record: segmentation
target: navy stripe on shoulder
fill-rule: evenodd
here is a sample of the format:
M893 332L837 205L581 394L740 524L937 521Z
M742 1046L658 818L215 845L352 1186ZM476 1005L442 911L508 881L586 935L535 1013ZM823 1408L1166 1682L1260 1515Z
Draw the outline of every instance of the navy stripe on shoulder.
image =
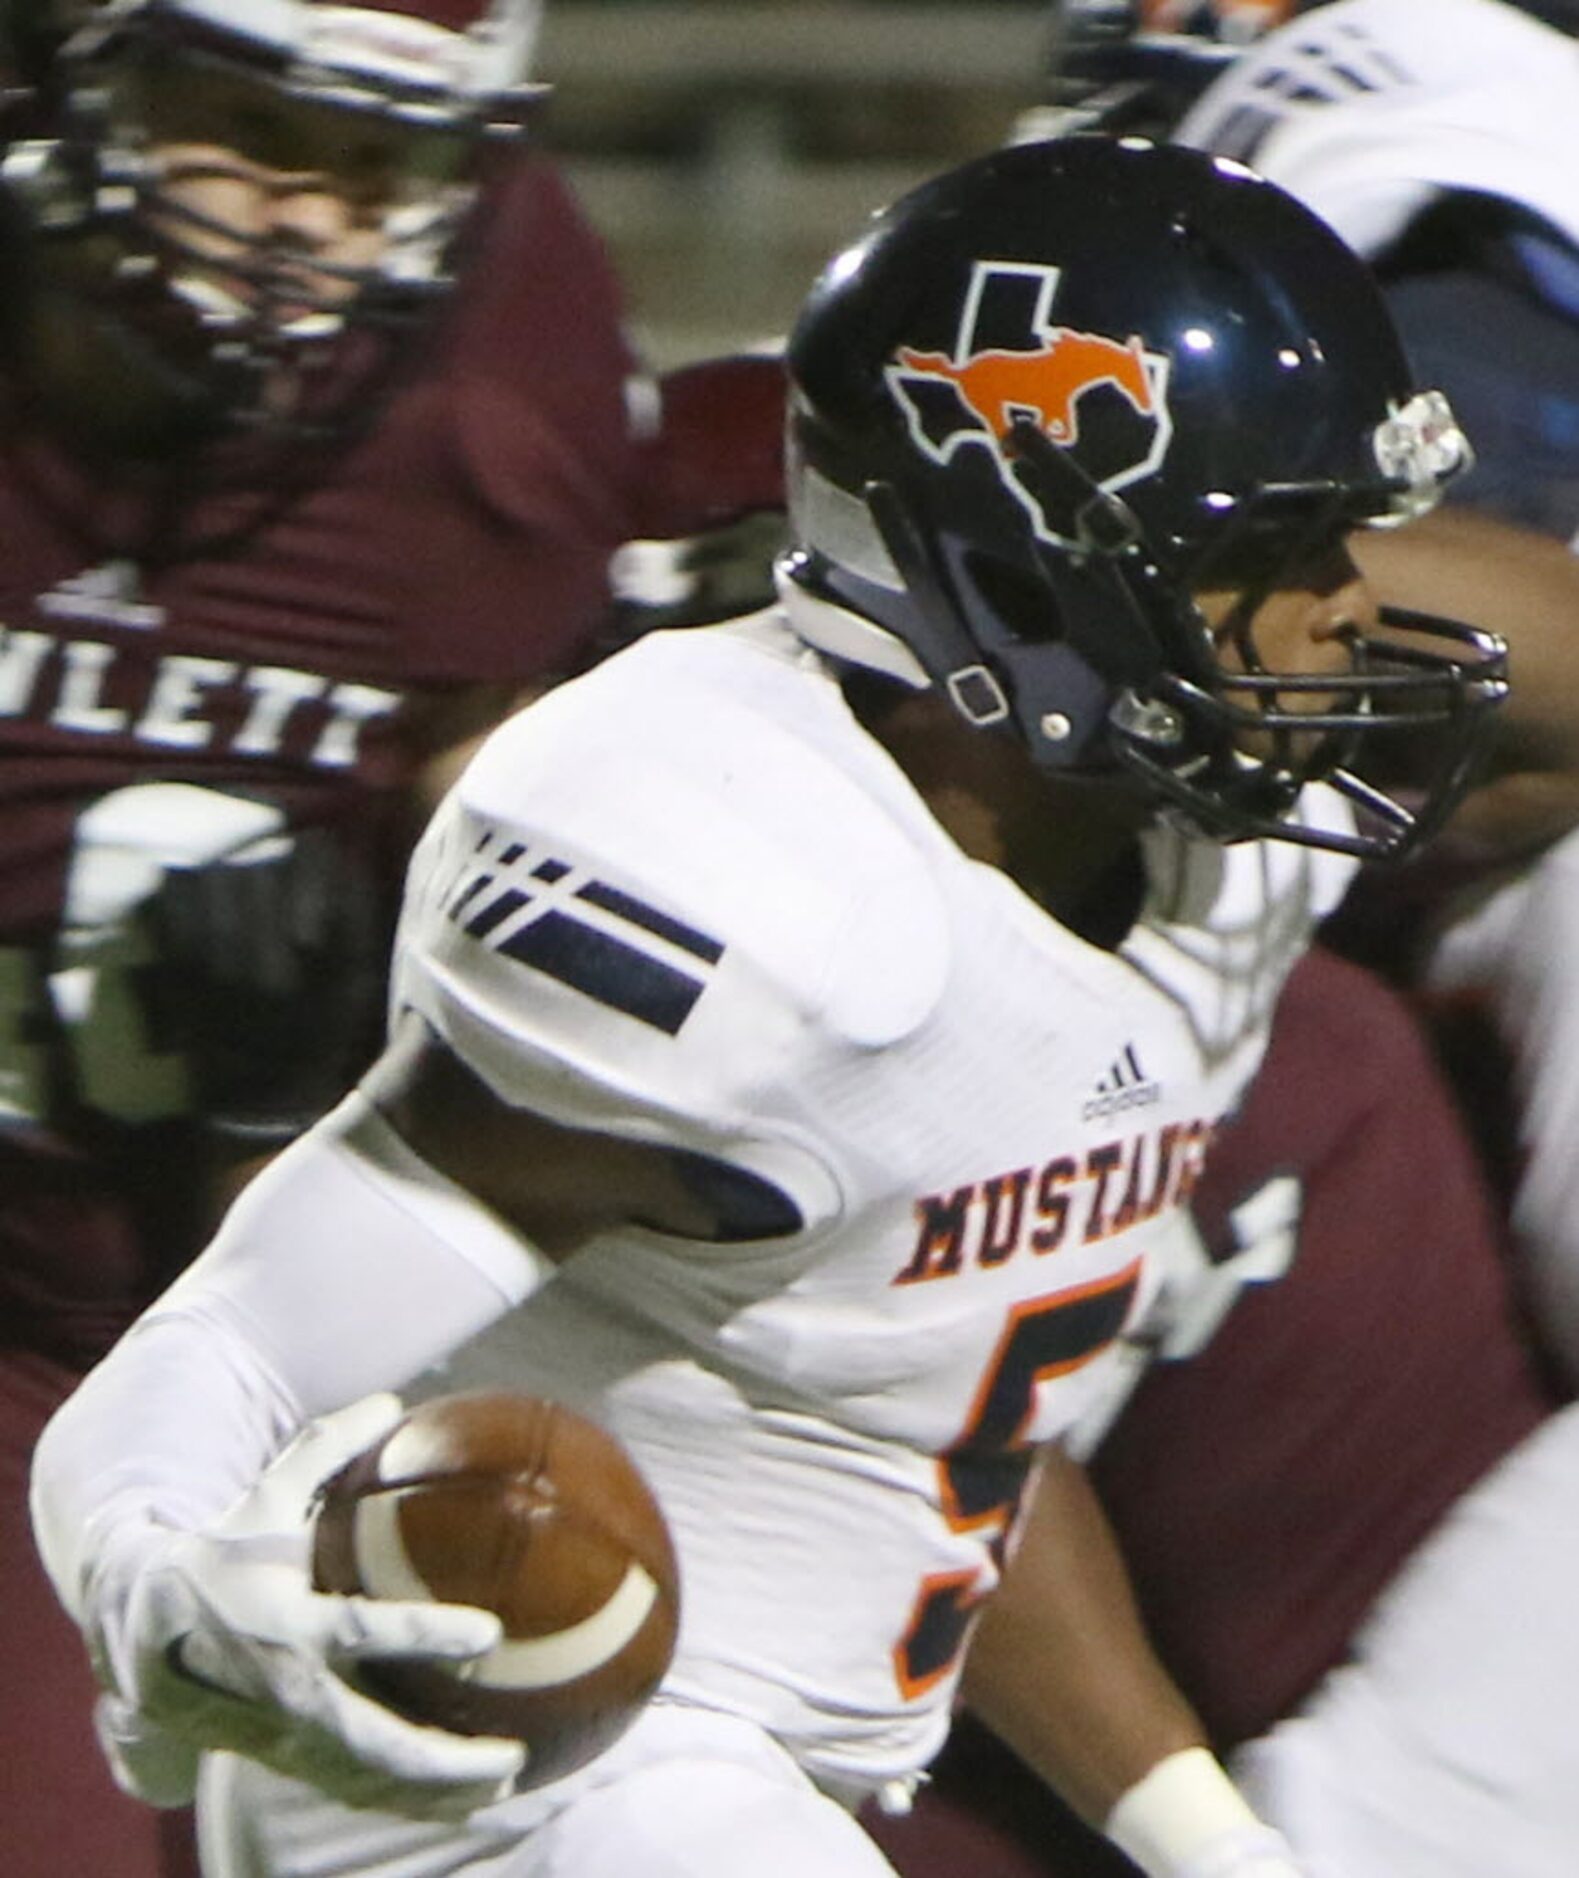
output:
M588 875L576 863L516 838L484 829L445 892L444 914L470 937L584 995L673 1037L685 1023L727 947L722 942L627 890ZM650 938L698 962L692 970L670 956L656 956Z
M606 1005L671 1036L678 1033L704 989L704 981L677 970L610 935L558 911L551 910L525 924L500 943L499 951Z
M724 949L721 943L635 897L606 883L594 880L578 888L576 897L642 928L688 952L708 964L717 963Z

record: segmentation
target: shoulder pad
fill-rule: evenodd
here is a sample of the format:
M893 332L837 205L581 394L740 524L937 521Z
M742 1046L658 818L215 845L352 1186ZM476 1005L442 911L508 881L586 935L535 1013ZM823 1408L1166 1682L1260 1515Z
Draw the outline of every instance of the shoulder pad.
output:
M923 1023L941 994L949 956L944 908L921 829L905 826L906 801L886 756L857 728L821 662L768 633L741 636L728 628L655 635L541 700L493 733L450 795L414 860L403 921L398 998L422 1011L506 1098L571 1120L703 1147L795 1107L795 1086L844 1051L891 1045Z

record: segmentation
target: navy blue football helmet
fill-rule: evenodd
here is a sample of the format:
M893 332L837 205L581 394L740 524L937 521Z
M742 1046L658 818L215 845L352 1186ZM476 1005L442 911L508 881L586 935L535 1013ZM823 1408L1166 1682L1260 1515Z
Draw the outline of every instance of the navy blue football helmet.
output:
M1323 223L1275 187L1228 160L1139 140L1080 136L1000 150L924 185L888 210L822 274L790 339L789 496L794 547L782 565L807 636L847 660L942 689L969 724L1012 730L1048 772L1129 780L1219 838L1265 835L1374 855L1401 853L1438 825L1460 795L1490 710L1505 692L1502 642L1451 622L1396 616L1388 633L1351 633L1351 670L1318 680L1264 669L1247 628L1262 599L1340 548L1354 526L1397 523L1427 509L1470 453L1443 397L1414 388L1382 299L1363 266ZM1429 778L1408 802L1361 778L1380 739L1429 727L1436 750ZM1319 775L1352 798L1363 825L1353 836L1302 826L1294 807L1302 786ZM1195 596L1235 593L1233 667L1220 660Z

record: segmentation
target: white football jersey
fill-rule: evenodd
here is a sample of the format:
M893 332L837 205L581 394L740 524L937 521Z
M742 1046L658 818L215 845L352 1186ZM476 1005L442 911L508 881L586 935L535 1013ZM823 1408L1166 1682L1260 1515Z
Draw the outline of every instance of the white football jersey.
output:
M1565 34L1497 0L1339 0L1297 18L1247 49L1203 96L1179 126L1178 141L1241 158L1306 202L1361 254L1373 255L1393 240L1437 193L1459 191L1485 192L1523 204L1579 243L1579 45Z
M774 1237L720 1245L630 1228L596 1239L430 1385L528 1387L583 1406L623 1436L661 1497L681 1556L685 1612L668 1695L755 1718L823 1779L874 1783L918 1768L940 1744L969 1617L992 1586L1033 1446L1067 1430L1089 1402L1195 1178L1209 1138L1256 1066L1283 976L1349 877L1351 861L1286 844L1218 846L1167 829L1148 837L1149 898L1121 951L1098 950L1057 924L1000 871L967 858L848 709L829 668L771 612L724 628L653 635L500 727L443 805L412 866L395 1001L417 1009L503 1098L561 1119L703 1154L768 1182L793 1205L800 1224Z

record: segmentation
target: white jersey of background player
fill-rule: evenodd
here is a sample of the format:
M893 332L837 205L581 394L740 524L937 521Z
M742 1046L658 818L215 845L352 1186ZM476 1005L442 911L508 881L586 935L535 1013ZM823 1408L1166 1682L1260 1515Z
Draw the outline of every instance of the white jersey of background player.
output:
M1412 391L1378 297L1321 224L1246 172L1182 151L1095 141L998 153L906 197L827 273L791 340L793 536L782 608L725 627L651 638L533 707L490 739L440 813L415 862L397 962L395 1044L355 1098L248 1193L216 1243L55 1421L36 1472L41 1544L114 1692L105 1717L128 1779L171 1794L191 1744L244 1751L209 1757L203 1833L216 1878L673 1873L876 1873L887 1866L839 1804L913 1778L941 1741L972 1607L990 1591L1026 1464L1079 1417L1158 1272L1205 1139L1254 1069L1280 981L1361 854L1398 849L1448 809L1501 680L1501 647L1446 626L1419 663L1392 661L1343 541L1353 524L1416 514L1464 455L1442 400ZM412 1379L419 1390L504 1381L580 1402L630 1442L674 1525L685 1588L680 1651L657 1702L592 1768L536 1793L497 1797L519 1756L499 1744L438 1742L361 1701L324 1666L326 1652L485 1649L493 1631L474 1613L312 1598L281 1562L300 1534L256 1541L275 1472L246 1487L301 1418ZM1290 1878L1286 1849L1242 1807L1136 1635L1119 1688L1126 1748L1096 1783L1092 1812L1158 1878ZM1373 728L1377 675L1448 734L1417 819L1337 765ZM1219 326L1253 380L1269 372L1287 407L1253 430L1211 359ZM1204 298L1178 219L1211 229L1236 257ZM465 1801L462 1822L401 1818Z
M1236 155L1309 203L1360 253L1373 257L1385 251L1420 213L1445 193L1478 192L1514 201L1579 243L1579 119L1573 110L1579 55L1566 35L1502 0L1432 0L1428 17L1416 0L1338 0L1315 6L1246 50L1180 122L1179 141Z

